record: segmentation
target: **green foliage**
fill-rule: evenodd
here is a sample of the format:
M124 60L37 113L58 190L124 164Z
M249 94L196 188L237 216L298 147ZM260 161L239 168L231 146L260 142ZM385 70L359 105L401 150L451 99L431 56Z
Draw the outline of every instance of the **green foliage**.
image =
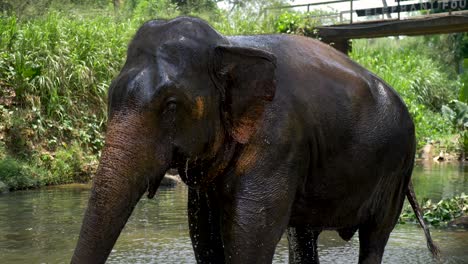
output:
M216 15L219 11L217 4L218 0L131 0L127 1L124 1L124 12L128 15L134 18L143 19L147 20L153 18L172 18L179 15L192 15L209 14Z
M32 167L25 163L9 157L0 160L0 181L6 184L10 190L15 190L33 188L41 186L41 182L40 178L42 174L46 174L43 170L36 167Z
M0 150L0 182L5 183L10 190L17 190L33 188L48 185L62 184L76 182L84 182L88 180L90 175L94 172L96 163L95 157L86 154L78 144L70 146L64 145L58 148L56 152L52 153L48 152L36 152L26 161L12 157L6 153L3 147Z
M275 26L276 30L280 33L295 34L300 25L303 21L303 15L297 12L283 12L278 18L275 22Z
M465 55L468 55L468 37L466 33L457 33L453 34L428 35L423 37L424 41L419 43L415 48L421 49L422 50L435 61L439 61L447 68L444 70L454 77L458 74L459 70L459 62L463 59Z
M327 15L328 13L324 11L300 12L293 12L292 11L281 13L274 23L274 26L277 32L282 33L302 35L312 37L317 37L318 32L315 28L323 23L323 18L322 17Z
M421 209L425 222L430 224L434 226L445 226L449 221L453 220L458 217L468 214L468 196L463 193L461 195L451 198L442 200L437 203L433 203L431 200L427 200L423 201ZM407 222L416 222L417 220L415 215L409 203L404 209L401 214L399 219L399 223L403 224Z
M274 17L270 16L264 17L258 10L248 9L243 10L235 10L229 14L225 11L220 11L223 15L216 19L212 19L209 17L200 16L209 21L211 25L221 33L227 35L240 35L257 34L261 34L274 33L274 30L272 26Z
M452 78L442 69L443 68L432 61L428 60L419 60L420 65L416 66L412 74L414 74L414 78L411 83L411 89L414 93L418 102L428 107L433 111L440 111L442 105L451 99L456 98L461 84L459 81L447 81Z
M443 115L447 117L452 123L452 125L456 128L460 130L464 130L468 128L468 105L463 102L461 102L457 100L452 100L449 104L442 107L442 111Z
M447 144L451 144L450 139L446 139L452 135L453 131L449 120L445 118L440 112L435 112L430 110L425 106L421 104L415 104L407 103L409 111L412 116L415 126L418 148L422 148L426 144L431 142L438 141L442 143L447 147L451 148L453 146L447 146Z
M14 103L5 108L6 117L10 120L4 124L7 135L6 140L13 151L22 157L30 155L33 148L40 142L46 149L53 150L63 142L77 141L96 155L104 143L101 134L106 122L106 92L111 81L118 73L124 62L127 44L138 27L146 20L152 18L169 18L179 15L178 7L169 0L140 0L138 1L125 1L126 5L132 4L131 15L127 18L122 14L114 16L103 10L103 15L89 16L84 12L79 14L55 11L25 20L21 20L14 15L0 16L0 87L10 90L14 93ZM212 22L226 34L251 33L263 33L267 25L257 9L230 13L215 11L222 15ZM211 15L207 15L206 19L211 19Z
M461 89L460 90L459 96L459 100L465 103L468 103L468 72L467 74L466 72L459 76L463 85ZM467 69L468 69L468 59L465 59L466 62L464 68Z
M14 14L21 19L28 19L46 15L50 10L65 11L71 13L86 13L98 11L106 8L110 6L112 0L36 0L32 1L20 0L0 0L0 13L6 13L10 15Z
M459 132L460 135L459 140L459 144L462 149L462 153L464 154L468 153L468 105L464 102L462 102L457 100L453 100L447 105L442 106L442 112L445 117L451 122L454 129Z
M47 169L48 173L43 179L44 184L48 185L55 184L59 184L77 182L82 182L86 180L87 172L92 161L88 158L86 158L79 145L76 144L71 146L63 146L56 151L52 156L50 153L41 153L38 158L41 160L36 160L36 164L40 164L42 168Z
M145 21L155 17L160 18L168 18L177 16L179 13L177 6L173 1L169 0L141 0L139 1L135 1L135 5L133 9L129 10L134 18L145 18Z
M172 0L172 3L176 4L182 14L189 14L193 13L210 12L214 11L217 9L217 5L215 0Z
M0 18L0 86L14 89L16 106L12 105L9 109L12 122L8 124L9 135L14 136L9 141L17 145L24 145L30 142L36 143L46 136L50 136L45 148L53 149L62 142L77 140L96 154L102 146L102 138L100 134L104 127L106 118L106 93L111 80L119 71L125 58L126 45L137 27L138 23L131 21L115 22L112 17L99 16L94 18L89 18L53 12L45 16L29 21L21 22L13 16Z

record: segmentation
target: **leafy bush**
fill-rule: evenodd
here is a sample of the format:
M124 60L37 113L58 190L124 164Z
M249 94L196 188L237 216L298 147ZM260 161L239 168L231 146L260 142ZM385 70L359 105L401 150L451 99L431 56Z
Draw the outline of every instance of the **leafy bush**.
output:
M273 27L275 17L271 14L265 16L265 14L261 13L259 9L256 9L248 5L241 9L236 9L230 12L223 10L217 10L216 16L203 14L196 15L207 21L217 30L224 35L240 35L263 34L274 33L275 29Z
M312 37L317 37L317 32L316 27L323 24L322 18L319 16L326 16L328 13L324 11L316 11L301 13L303 12L293 12L285 12L279 15L279 16L274 23L275 28L278 33L282 33L302 35Z
M136 22L126 21L115 23L112 17L100 16L90 18L54 12L28 21L20 21L15 17L0 16L0 86L14 88L15 102L8 110L14 112L10 115L12 120L7 129L12 132L8 135L22 138L9 138L11 143L25 146L29 142L42 143L45 148L53 150L63 142L77 140L96 155L102 146L101 132L104 128L106 117L106 92L111 80L119 71L125 58L126 45L137 26ZM25 131L29 140L21 140L25 138ZM43 138L49 138L46 143Z
M428 107L433 111L440 111L443 104L454 98L457 98L459 91L462 86L461 82L457 80L453 81L447 81L451 79L448 73L445 73L441 66L433 61L427 59L423 59L418 62L420 63L411 74L413 74L414 78L411 82L411 88L416 96L418 102Z
M456 100L452 100L449 104L442 107L442 113L447 119L451 121L452 125L456 131L460 134L459 140L459 144L462 149L462 154L465 156L466 153L468 153L468 105L464 102Z
M421 209L425 222L430 224L434 226L442 226L447 225L448 222L456 218L468 214L468 196L463 193L461 195L451 198L442 200L437 203L433 203L430 199L423 201ZM417 221L416 217L409 203L404 209L401 214L399 219L399 223L413 222Z
M83 182L87 181L96 168L97 162L94 156L87 156L78 145L62 146L54 153L44 152L35 154L28 163L22 160L13 158L3 153L3 147L0 151L0 181L5 183L10 190L16 190L32 188L47 185L62 184L74 182Z
M453 133L452 127L449 120L440 113L431 111L425 106L421 104L408 104L409 111L413 119L415 126L418 148L422 148L425 144L436 141L445 141L443 142L447 147L452 148L446 144L450 144L449 139L446 137L451 137Z
M6 184L10 190L15 190L33 188L38 187L42 185L41 176L45 174L43 170L36 167L32 167L25 163L12 158L8 157L0 160L0 181Z
M50 185L77 182L84 182L88 180L91 174L95 172L97 161L96 157L87 155L77 143L70 146L64 144L57 149L54 153L47 152L43 152L37 155L33 158L33 162L38 166L47 170L48 173L42 179L44 185Z
M459 100L452 100L448 105L444 105L442 108L442 113L451 121L453 126L459 130L464 130L468 128L468 106L466 103L458 101Z
M131 11L134 18L150 18L154 17L163 18L167 18L174 17L180 14L178 10L177 5L170 0L140 0Z
M276 30L280 33L295 34L299 28L300 24L302 24L304 19L302 14L297 12L283 12L278 18L275 22L275 26Z

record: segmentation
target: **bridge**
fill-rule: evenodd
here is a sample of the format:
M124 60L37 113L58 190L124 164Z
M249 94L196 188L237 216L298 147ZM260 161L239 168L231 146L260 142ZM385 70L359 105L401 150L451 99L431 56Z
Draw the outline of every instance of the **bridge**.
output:
M405 35L410 36L464 32L468 32L468 0L393 0L389 5L386 0L379 1L373 0L336 0L297 5L292 5L269 8L265 9L265 13L280 13L288 10L305 12L303 16L316 19L320 25L316 27L317 31L316 36L325 42L329 43L342 52L347 53L351 50L351 39L370 38Z

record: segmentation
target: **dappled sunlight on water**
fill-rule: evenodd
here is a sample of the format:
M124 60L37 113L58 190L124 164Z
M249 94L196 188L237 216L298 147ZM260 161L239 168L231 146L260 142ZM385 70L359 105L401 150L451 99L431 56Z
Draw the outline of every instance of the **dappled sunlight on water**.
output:
M54 263L69 263L78 235L82 217L89 195L89 185L68 185L38 190L14 192L0 196L0 263ZM186 213L187 189L184 185L173 188L161 188L155 198L151 200L144 198L140 201L119 239L110 256L108 263L194 263L195 261L189 236ZM416 191L420 199L425 196L436 200L442 197L450 197L468 188L465 168L455 165L433 166L429 168L416 167L414 180ZM425 242L422 230L415 224L398 225L390 237L384 257L384 263L433 263ZM335 232L327 231L321 234L319 241L319 253L321 263L357 263L359 243L357 233L351 241L345 243ZM440 246L445 257L444 263L468 263L468 232L463 230L430 228L434 239ZM284 236L277 247L274 263L288 263L287 241Z

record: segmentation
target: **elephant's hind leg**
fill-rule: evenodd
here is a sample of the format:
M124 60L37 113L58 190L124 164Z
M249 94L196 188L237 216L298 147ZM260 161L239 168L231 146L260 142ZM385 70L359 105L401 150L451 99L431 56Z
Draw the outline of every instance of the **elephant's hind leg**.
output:
M224 263L224 252L220 230L220 219L218 206L214 197L214 192L210 190L206 191L197 190L193 189L189 189L188 202L188 214L190 235L197 263L209 264Z
M299 226L297 227L288 227L289 256L289 263L293 264L318 264L319 260L317 248L317 241L321 230L315 230L309 227L305 226Z

